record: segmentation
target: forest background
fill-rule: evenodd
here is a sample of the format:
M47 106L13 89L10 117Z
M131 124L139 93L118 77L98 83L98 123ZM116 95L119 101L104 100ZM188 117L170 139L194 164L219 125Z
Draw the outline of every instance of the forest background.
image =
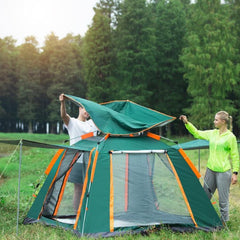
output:
M189 0L99 0L94 9L94 16L88 30L84 36L68 34L62 40L52 32L46 38L43 46L39 46L34 36L26 36L24 44L16 46L16 40L10 36L0 40L0 132L18 132L57 133L63 130L60 117L58 97L61 92L88 99L99 103L112 100L128 99L142 105L176 117L182 114L187 114L192 122L199 128L204 129L213 127L214 114L220 110L226 110L234 117L234 132L239 138L240 120L239 111L240 97L240 0L231 0L222 2L218 0L197 0L194 4ZM184 134L184 128L179 120L166 130L171 134ZM77 109L69 102L67 111L72 115L77 114Z

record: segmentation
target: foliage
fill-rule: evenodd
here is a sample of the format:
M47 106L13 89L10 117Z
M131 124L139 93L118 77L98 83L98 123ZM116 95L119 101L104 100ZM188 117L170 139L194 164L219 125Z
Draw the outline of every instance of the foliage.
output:
M114 84L111 80L113 66L114 60L113 51L112 28L112 17L114 10L114 0L101 0L95 9L94 7L95 14L93 18L93 22L86 34L82 51L83 51L83 67L84 78L88 86L87 96L94 101L99 102L111 100L114 95L113 91L114 87L113 88Z
M17 89L16 84L17 82L15 64L16 66L16 50L15 43L16 41L11 37L7 37L3 39L0 39L0 90L1 88L0 95L0 119L3 120L8 120L8 122L2 123L7 127L5 128L9 129L9 123L10 123L17 118L16 110L17 103L16 98L16 91Z
M17 59L17 73L18 81L17 85L18 89L17 95L18 109L18 118L29 123L28 128L29 132L32 132L32 121L38 119L38 113L37 109L39 108L39 99L40 79L39 56L39 52L36 46L37 43L34 37L27 37L24 44L19 47Z
M177 117L182 113L189 114L190 119L202 129L212 128L212 120L215 113L220 110L227 110L234 118L234 133L239 136L240 118L238 113L240 92L239 84L240 78L240 13L240 0L226 0L221 5L220 0L209 1L205 0L192 1L183 0L99 0L94 9L94 17L85 36L67 34L62 40L52 32L47 36L43 47L39 47L34 36L28 36L22 45L16 47L16 41L10 36L0 40L0 131L11 132L15 131L24 132L46 132L46 126L50 125L50 132L56 133L60 122L60 131L62 131L58 97L61 92L89 99L98 102L126 99ZM177 122L166 130L175 134L181 134L184 130L183 125ZM70 115L75 115L75 110L73 104L67 104L67 110Z
M239 70L240 56L239 52L240 50L240 1L238 0L229 0L231 1L226 1L230 3L229 4L231 12L231 17L232 19L235 23L235 29L237 36L237 44L238 54L234 62L234 65L238 66L238 76L235 78L237 78L239 83L240 79L240 74ZM229 95L229 98L233 101L235 109L239 109L240 107L240 102L235 100L240 98L240 88L238 87L234 87ZM236 122L235 126L236 132L239 132L240 126L240 117L237 111L236 114L233 114L234 118L234 122Z
M181 63L178 59L184 45L183 38L186 32L186 14L183 5L180 1L175 1L157 0L155 8L156 9L154 27L155 25L156 47L156 60L157 66L156 75L150 87L155 90L153 95L151 97L151 105L155 105L157 110L158 109L169 114L180 115L183 108L187 106L186 95L186 84L183 78L183 71ZM171 85L171 91L169 88Z
M233 107L233 100L227 97L238 84L239 66L234 64L238 52L236 44L237 40L234 22L230 17L228 6L224 6L220 4L220 0L209 1L203 0L199 0L192 8L190 20L188 22L188 31L186 35L187 44L183 51L181 58L185 68L185 77L188 82L188 91L192 98L192 105L187 110L192 116L192 121L197 122L199 127L212 127L212 120L216 112L223 109L233 114L238 110Z
M82 80L80 71L81 67L81 62L80 57L78 53L78 49L81 44L81 38L77 36L75 37L70 34L64 38L60 40L53 33L46 38L42 62L42 66L46 69L45 76L41 79L44 81L48 80L45 84L51 83L44 94L48 100L46 108L47 112L48 120L51 122L53 127L56 122L59 121L59 109L58 96L62 93L70 94L75 95L80 95L84 94L85 89L81 89L84 85ZM53 129L50 131L53 132Z
M154 31L150 21L150 13L145 0L124 0L120 6L121 11L117 18L117 23L118 23L115 36L117 65L116 75L118 92L117 96L121 99L128 99L136 102L140 104L149 105L147 101L152 94L152 93L148 88L148 84L154 76L156 70L155 55L155 40Z

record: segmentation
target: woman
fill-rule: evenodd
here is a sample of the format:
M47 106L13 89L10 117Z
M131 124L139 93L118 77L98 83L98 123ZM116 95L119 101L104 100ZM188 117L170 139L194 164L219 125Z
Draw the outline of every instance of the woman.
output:
M237 143L235 135L228 129L228 123L230 126L230 130L232 127L232 118L226 111L221 111L215 114L214 124L216 129L212 130L200 131L193 126L188 120L186 116L181 115L179 119L183 121L187 129L195 138L204 139L209 141L209 155L206 172L204 180L204 189L210 200L216 189L218 189L219 199L219 203L222 221L225 222L229 220L229 198L230 184L237 184L237 177L239 169L239 156ZM231 171L231 164L229 160L229 155L232 160L232 166L233 174Z

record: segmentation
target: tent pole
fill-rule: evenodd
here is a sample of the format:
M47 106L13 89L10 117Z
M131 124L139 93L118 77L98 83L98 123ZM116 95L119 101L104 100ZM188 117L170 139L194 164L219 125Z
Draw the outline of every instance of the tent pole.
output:
M199 174L200 172L200 149L198 149L198 164Z
M88 194L87 198L85 206L86 206L85 209L83 220L82 228L81 237L83 237L84 233L85 224L86 216L86 212L87 214L86 210L88 206L89 196L90 191L91 187L91 182L90 182L88 190L88 193L87 196Z
M22 140L20 140L20 147L19 162L19 167L18 182L18 196L17 211L17 222L16 233L18 236L18 229L19 221L19 217L20 201L20 186L21 174L21 170L22 154Z

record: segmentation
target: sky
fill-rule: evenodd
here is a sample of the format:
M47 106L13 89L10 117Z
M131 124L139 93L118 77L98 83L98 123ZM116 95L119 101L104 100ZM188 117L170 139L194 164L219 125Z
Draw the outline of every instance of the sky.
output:
M90 24L91 25L94 14L93 8L99 0L0 0L0 38L4 38L11 35L17 41L17 45L24 43L25 37L34 35L40 46L43 46L46 36L52 32L61 39L69 33L84 36Z

